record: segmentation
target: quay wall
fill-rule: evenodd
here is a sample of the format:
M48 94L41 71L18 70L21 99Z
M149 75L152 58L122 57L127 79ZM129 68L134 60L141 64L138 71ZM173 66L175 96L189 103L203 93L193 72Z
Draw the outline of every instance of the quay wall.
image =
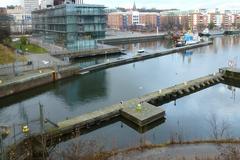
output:
M78 69L76 68L66 68L68 69L61 70L61 71L57 73L54 70L50 71L45 72L47 73L42 73L34 76L23 78L19 80L12 82L0 85L0 98L2 98L8 96L24 91L37 87L43 85L51 83L57 80L69 77L74 75Z
M111 38L101 39L97 40L98 43L102 43L111 45L120 44L132 43L141 42L149 41L153 40L157 40L165 38L165 35L164 34L161 34L157 35L146 35L142 36L128 37L115 38Z
M84 68L79 71L81 73L89 71L94 71L108 68L113 67L130 63L136 62L153 58L167 55L172 54L178 52L179 52L190 49L201 47L213 44L213 42L211 41L207 42L205 42L194 45L186 46L175 48L169 49L162 51L154 52L156 53L145 54L133 57L125 59L116 60L109 62L103 63L88 67Z
M83 51L77 52L68 53L60 54L53 54L53 56L60 58L66 57L73 58L78 58L91 57L104 55L119 54L121 53L120 49L117 47L111 46L113 47L108 48L96 49Z

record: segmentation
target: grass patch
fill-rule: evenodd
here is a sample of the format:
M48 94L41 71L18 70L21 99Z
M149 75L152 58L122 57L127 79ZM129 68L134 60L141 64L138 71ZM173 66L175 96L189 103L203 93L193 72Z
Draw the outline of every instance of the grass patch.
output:
M20 55L16 55L14 51L11 49L1 44L0 45L0 64L7 64L12 63L16 61L26 61L26 58L25 57Z
M40 46L33 44L21 44L20 41L16 41L18 42L12 42L11 46L14 48L22 50L24 52L36 53L37 54L45 53L48 51L45 49L40 47Z

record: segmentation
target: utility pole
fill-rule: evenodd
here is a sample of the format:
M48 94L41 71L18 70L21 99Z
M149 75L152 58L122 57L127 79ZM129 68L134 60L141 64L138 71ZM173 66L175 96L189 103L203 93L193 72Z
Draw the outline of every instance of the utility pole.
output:
M43 151L42 149L42 159L45 160L45 154L46 148L45 141L44 137L45 139L44 134L44 118L43 109L43 105L39 103L40 117L40 125L41 133L42 147Z
M3 151L4 153L3 144L2 140L3 141L1 130L0 133L0 150L1 156L1 160L4 160L4 154Z
M1 160L5 160L4 146L3 141L3 130L0 125L0 150L1 158L0 156Z
M40 117L40 126L41 132L43 135L44 131L44 120L43 109L43 105L39 103Z

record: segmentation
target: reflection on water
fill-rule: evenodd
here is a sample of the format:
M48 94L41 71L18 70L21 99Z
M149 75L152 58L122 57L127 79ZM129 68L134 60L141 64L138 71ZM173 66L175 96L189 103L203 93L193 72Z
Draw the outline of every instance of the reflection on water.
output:
M185 60L186 58L187 60L188 61L186 62L191 63L191 57L193 53L193 51L191 50L187 50L183 52L182 51L182 55L183 59L182 57L183 61L184 64Z
M149 52L159 50L164 50L170 48L172 48L174 45L175 44L171 41L165 40L161 39L163 40L153 41L152 41L140 43L124 44L118 45L118 47L124 49L125 51L128 55L137 54L137 51L144 48L145 52Z
M233 89L229 90L229 86L221 84L201 91L186 97L177 100L176 106L173 102L166 104L163 106L166 111L166 121L163 123L141 134L133 127L131 125L120 122L115 122L115 123L82 136L61 144L59 144L59 148L67 144L80 140L94 140L98 142L96 143L102 144L109 149L113 147L112 144L113 140L115 147L119 147L119 148L138 145L142 140L155 144L169 141L173 137L182 135L182 140L201 139L207 139L212 137L211 123L209 122L214 114L216 117L216 121L219 128L224 120L229 125L229 129L224 136L228 136L227 133L234 137L239 137L240 133L239 127L239 123L240 118L238 115L240 112L239 104L240 100L240 89L235 88L235 98L232 97L232 90Z
M79 101L84 103L90 101L91 101L91 99L103 98L108 95L107 94L107 88L106 71L103 71L105 70L94 73L86 74L81 76L81 81L80 81L76 78L75 78L70 81L60 81L58 84L59 88L58 86L54 91L54 95L64 100L64 102L70 106L73 104L78 103Z
M239 43L240 41L240 36L228 36L214 39L214 45L193 49L189 51L156 58L134 63L74 77L67 79L6 98L0 100L0 122L4 124L9 124L18 123L38 118L39 116L39 109L38 105L40 101L44 106L44 112L45 116L55 122L64 120L68 117L72 117L89 112L126 100L136 97L189 80L197 78L218 71L218 68L227 66L229 59L238 59L240 47ZM130 145L135 145L141 137L146 137L149 142L153 143L157 143L165 141L169 139L170 135L174 133L176 128L184 129L185 139L203 138L209 136L209 127L206 120L210 113L216 113L219 119L228 119L232 125L233 135L240 136L238 123L239 119L236 115L240 112L239 105L239 89L236 88L235 95L235 101L233 100L232 91L225 86L221 84L184 98L178 100L175 107L173 102L165 105L166 113L166 122L158 126L143 134L140 134L120 121L97 130L87 135L84 135L83 138L97 139L102 141L106 146L111 147L112 141L115 140L115 146L122 147ZM153 46L149 45L149 50L164 48L167 42L155 42ZM145 42L139 46L144 45L148 46ZM95 63L102 61L96 59ZM159 48L155 45L159 44Z

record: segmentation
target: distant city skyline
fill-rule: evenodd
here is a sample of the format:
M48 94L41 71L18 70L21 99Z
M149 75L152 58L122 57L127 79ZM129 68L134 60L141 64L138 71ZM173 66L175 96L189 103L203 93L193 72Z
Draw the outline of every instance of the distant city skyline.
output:
M216 8L223 9L227 9L236 10L240 9L240 4L239 0L213 0L209 1L197 0L188 1L190 0L135 0L136 4L137 8L148 8L167 9L174 8L184 10L194 9L203 8L212 9ZM121 7L128 8L132 8L134 1L134 0L118 0L120 1L112 0L85 0L84 3L93 4L102 4L110 8ZM20 5L22 0L0 0L0 7L5 7L8 5Z

